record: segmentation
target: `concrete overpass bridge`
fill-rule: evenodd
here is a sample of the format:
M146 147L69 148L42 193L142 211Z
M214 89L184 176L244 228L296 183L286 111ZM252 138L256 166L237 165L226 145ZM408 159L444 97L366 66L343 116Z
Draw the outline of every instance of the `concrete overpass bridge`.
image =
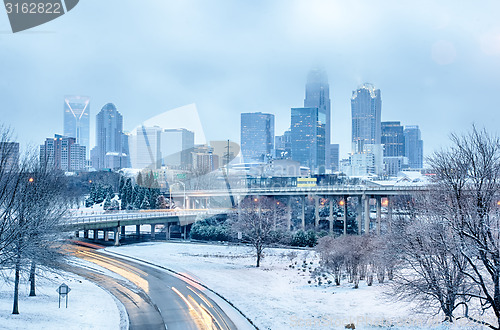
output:
M110 233L116 245L120 244L120 236L125 237L127 226L135 226L135 235L139 238L141 227L146 225L150 226L151 239L155 238L158 226L162 226L167 239L170 238L172 226L180 227L186 238L188 226L195 222L217 214L227 214L231 208L237 207L244 198L277 197L286 205L288 217L287 225L288 230L292 230L292 205L300 206L299 223L300 229L306 229L306 204L312 204L314 209L314 229L320 228L320 223L328 222L329 231L333 232L334 222L343 224L342 230L345 235L348 231L348 204L355 207L355 216L358 234L369 233L373 231L380 235L383 212L388 223L392 217L392 199L396 196L403 196L428 190L428 186L368 186L362 185L352 186L335 186L293 187L242 188L227 190L220 189L187 191L183 190L171 191L171 197L180 205L184 205L186 209L165 210L123 211L106 214L74 214L66 219L64 226L66 231L74 231L78 238L83 230L83 237L88 238L91 230L93 239L97 240L101 231L106 242L110 239ZM325 207L329 208L328 216L321 215L320 210ZM375 215L372 220L371 205L375 208ZM338 213L333 209L341 209Z
M221 205L220 200L226 200L224 205L227 209L237 206L245 197L258 198L262 196L271 197L278 197L285 202L288 208L288 229L292 230L291 207L293 200L297 200L301 207L300 222L301 229L306 229L306 205L308 200L314 200L314 227L319 229L320 221L328 221L330 233L332 232L334 221L341 221L343 225L343 232L347 234L347 207L349 203L356 206L356 221L358 225L357 234L369 233L373 226L378 234L381 230L382 210L383 205L388 221L392 216L392 199L397 196L405 196L420 192L428 191L429 187L420 185L389 186L375 185L341 185L335 186L287 187L279 186L260 188L240 188L228 190L219 189L198 191L180 190L171 192L172 198L189 209L210 209L213 201L219 199L217 205ZM320 208L329 206L329 216L320 216ZM375 207L375 219L371 220L370 207L373 203ZM340 207L342 216L337 216L333 211L336 206Z
M112 213L92 214L79 214L75 212L65 219L63 226L65 231L74 231L76 237L80 237L80 233L83 232L83 238L89 238L89 231L91 231L93 240L98 240L99 236L99 232L102 232L104 241L114 240L114 244L119 246L120 240L120 235L123 239L126 234L126 226L135 226L135 234L138 238L141 234L141 226L150 225L151 238L154 239L157 232L157 227L162 225L165 232L166 238L169 239L171 226L178 226L184 230L184 237L186 237L188 225L212 215L228 212L227 210L209 209L204 210L149 210L129 212L130 211L121 211Z

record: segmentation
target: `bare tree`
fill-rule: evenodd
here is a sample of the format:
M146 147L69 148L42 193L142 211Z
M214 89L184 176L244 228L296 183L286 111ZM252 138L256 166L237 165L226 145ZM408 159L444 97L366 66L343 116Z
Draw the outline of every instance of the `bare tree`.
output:
M438 152L429 158L429 162L436 173L437 181L436 185L443 196L447 199L449 216L447 221L455 236L459 238L461 256L465 258L466 264L461 270L477 290L459 293L465 298L462 303L466 308L463 317L475 322L484 324L493 329L500 329L500 218L498 210L500 197L499 185L500 175L500 138L492 136L485 131L473 127L470 132L462 135L451 135L452 145L449 149ZM470 302L478 302L483 311L491 310L496 318L496 324L487 323L468 314Z
M325 236L320 239L316 247L320 257L320 263L321 267L334 276L335 284L340 286L343 270L345 266L346 256L348 252L347 247L345 243L346 240L344 236L337 238L330 236Z
M63 174L43 165L39 165L36 157L27 155L20 163L10 168L7 174L3 174L0 179L2 183L3 197L1 201L0 234L0 267L14 270L14 291L13 314L18 314L19 283L22 272L30 273L31 288L30 295L35 295L35 279L36 265L41 264L54 267L61 254L57 244L58 226L67 209L67 198L65 192L65 178Z
M243 239L247 241L255 248L256 256L256 267L259 267L263 252L265 248L274 243L278 243L283 234L285 227L285 210L282 204L277 200L267 197L260 197L258 198L246 198L241 202L231 216L230 222L233 232L240 232Z
M446 201L439 192L433 191L432 193L417 195L399 199L399 203L395 203L399 215L394 219L391 247L392 251L397 251L397 256L400 260L400 271L395 274L393 285L395 295L400 298L418 302L418 306L426 310L433 307L437 312L441 311L449 322L453 322L453 313L463 300L461 294L469 291L465 276L462 271L466 266L465 260L460 253L460 245L458 240L447 224L446 220L447 212Z

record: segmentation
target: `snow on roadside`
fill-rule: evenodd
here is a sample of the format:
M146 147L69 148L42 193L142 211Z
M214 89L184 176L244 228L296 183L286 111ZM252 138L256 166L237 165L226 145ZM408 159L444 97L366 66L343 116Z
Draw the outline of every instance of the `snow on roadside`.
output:
M122 304L109 293L96 285L76 275L65 272L60 272L56 274L45 273L45 277L37 276L37 297L29 297L29 282L23 280L20 285L19 306L20 315L12 315L13 289L13 283L0 282L0 329L7 329L119 329L128 329L128 320L126 312ZM65 308L65 300L61 299L61 308L58 307L58 294L55 290L63 283L67 284L71 290L68 296L68 308Z
M260 268L254 267L255 260L252 248L244 246L233 246L164 242L166 243L143 243L118 247L108 247L107 251L120 253L151 262L174 270L198 280L225 297L242 311L262 329L343 329L348 323L354 323L357 329L379 329L383 328L404 329L445 329L439 323L443 318L430 319L421 315L413 315L409 304L392 301L387 295L388 285L375 282L370 288L362 281L359 289L352 289L352 284L344 282L340 287L324 284L317 286L313 281L309 284L311 270L318 266L318 258L315 252L310 250L270 249L265 250L265 257ZM481 327L463 326L459 329L481 329ZM297 257L293 258L293 252L297 252ZM306 260L305 272L303 265Z

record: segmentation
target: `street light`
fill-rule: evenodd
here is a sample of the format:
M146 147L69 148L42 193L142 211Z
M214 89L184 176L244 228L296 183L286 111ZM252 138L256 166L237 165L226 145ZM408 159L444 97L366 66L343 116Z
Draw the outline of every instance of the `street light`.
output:
M185 211L186 207L186 191L185 184L183 182L179 181L174 183L170 186L170 196L171 198L171 195L172 187L177 184L181 184L183 187L183 196L184 194L183 203L183 208ZM172 198L169 199L173 200L172 199Z

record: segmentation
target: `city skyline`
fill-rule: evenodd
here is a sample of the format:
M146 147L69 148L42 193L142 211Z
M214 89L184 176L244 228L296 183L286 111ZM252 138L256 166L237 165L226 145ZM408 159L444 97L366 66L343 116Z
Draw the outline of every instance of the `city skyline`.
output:
M197 104L207 140L239 139L239 113L260 111L286 118L290 108L303 103L304 78L311 67L320 62L328 72L332 113L332 142L340 143L342 159L350 149L350 106L348 97L353 88L368 80L384 91L383 121L398 120L405 123L418 123L426 143L426 154L447 145L449 132L466 131L473 122L493 132L498 126L493 99L481 96L498 94L500 70L499 24L495 14L500 10L499 2L487 2L485 11L470 3L457 7L453 1L401 4L395 0L380 7L374 2L347 3L319 1L257 2L245 5L217 2L209 6L199 1L185 3L144 3L138 12L131 3L121 3L117 12L113 1L99 4L84 1L63 17L23 33L1 35L3 48L1 70L6 81L0 93L5 124L15 127L21 144L37 144L55 131L62 132L62 127L50 127L60 112L62 95L89 94L97 108L112 101L127 119L124 130L130 131L144 120L168 109L191 103ZM145 17L150 21L161 22L154 30L147 24L130 26L127 22ZM128 38L120 38L124 33L145 43L140 47L131 47ZM276 122L277 136L289 127L288 121ZM7 17L0 21L0 31L9 30ZM95 16L95 24L89 25L87 19ZM91 131L95 130L95 120L91 117ZM88 40L88 48L80 40ZM447 122L444 128L437 123ZM36 62L31 55L38 54Z

